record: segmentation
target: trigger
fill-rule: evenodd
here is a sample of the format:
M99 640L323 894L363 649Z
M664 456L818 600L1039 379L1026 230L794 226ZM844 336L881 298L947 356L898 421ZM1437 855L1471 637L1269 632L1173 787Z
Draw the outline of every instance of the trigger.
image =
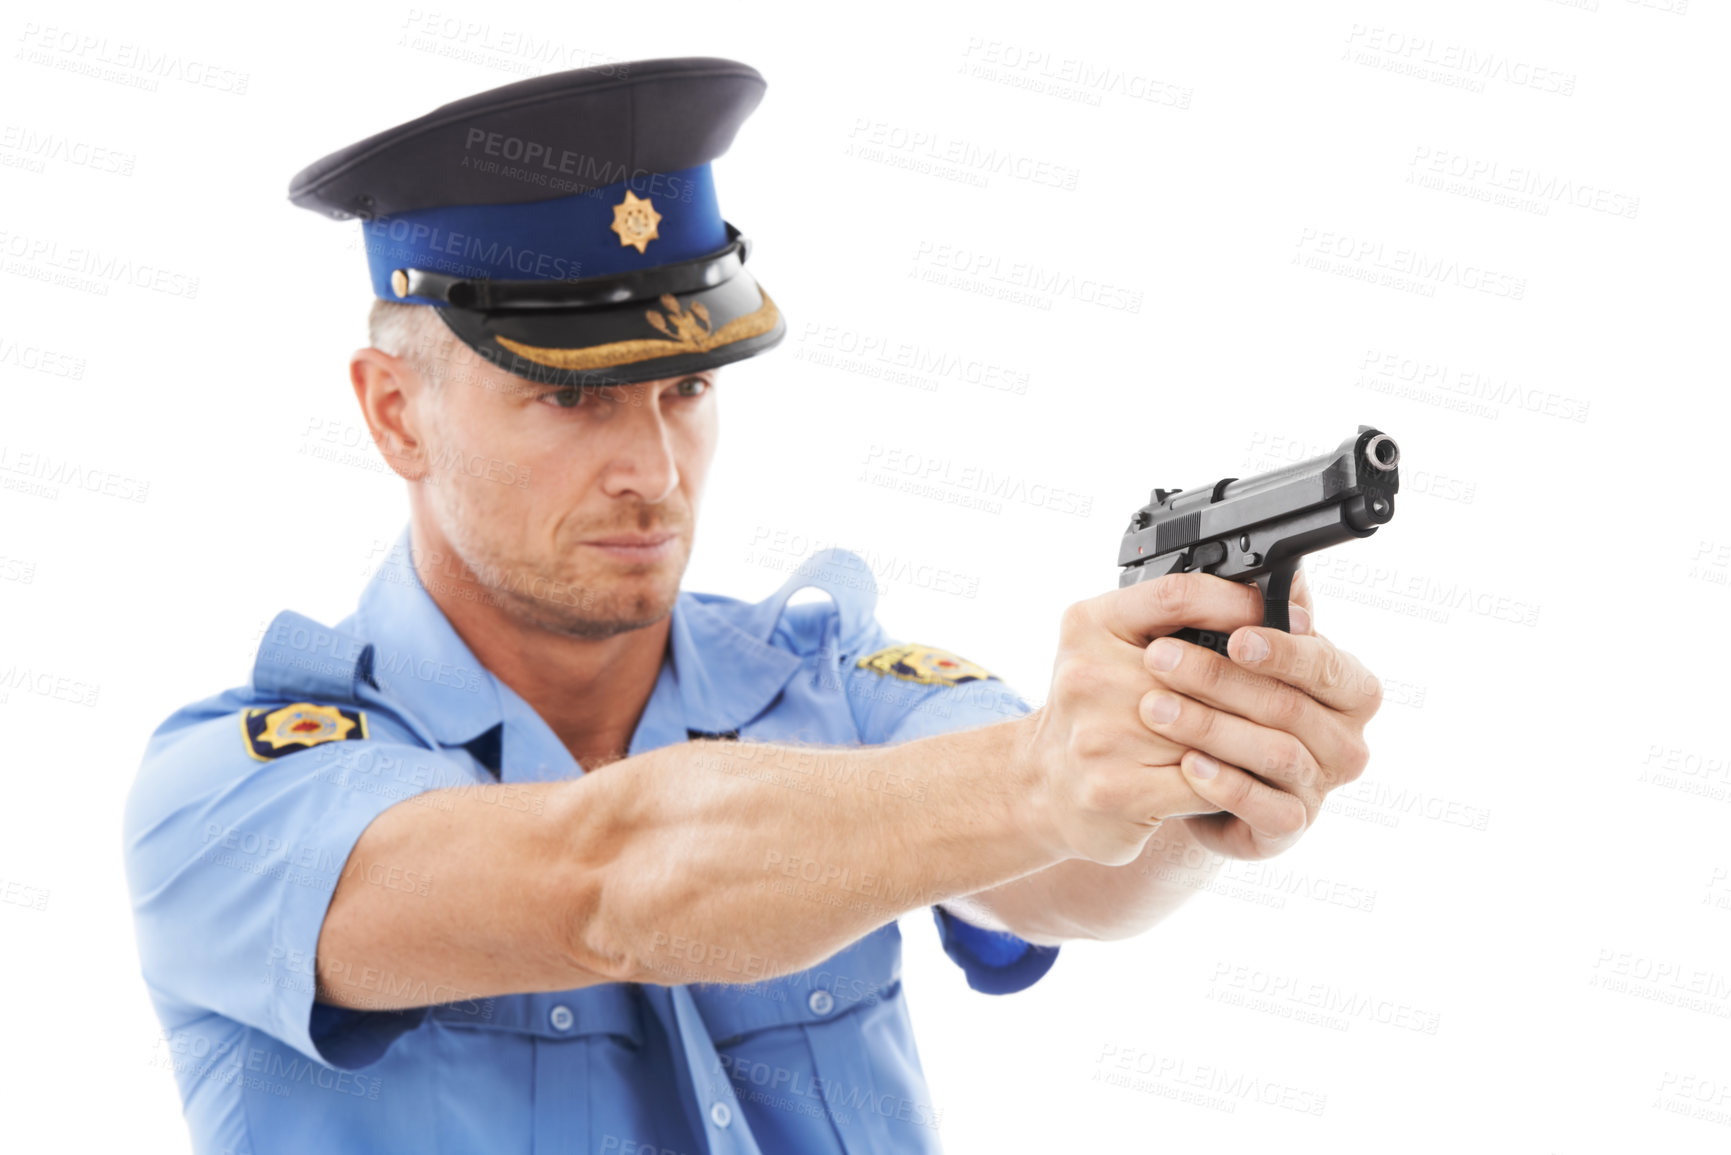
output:
M1194 548L1192 559L1192 569L1204 569L1218 565L1226 559L1227 553L1226 546L1221 541L1210 541Z

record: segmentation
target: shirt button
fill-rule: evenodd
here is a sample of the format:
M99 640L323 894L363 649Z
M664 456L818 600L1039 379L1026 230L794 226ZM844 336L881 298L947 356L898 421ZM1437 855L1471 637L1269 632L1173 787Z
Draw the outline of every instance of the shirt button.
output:
M820 1015L827 1015L834 1009L834 999L830 992L820 989L812 992L808 999L808 1006L813 1013Z
M561 1004L553 1007L550 1012L549 1019L553 1028L561 1032L570 1030L574 1023L574 1014L568 1006Z
M718 1128L725 1128L729 1126L732 1116L731 1108L726 1103L717 1101L712 1105L710 1113L711 1119Z

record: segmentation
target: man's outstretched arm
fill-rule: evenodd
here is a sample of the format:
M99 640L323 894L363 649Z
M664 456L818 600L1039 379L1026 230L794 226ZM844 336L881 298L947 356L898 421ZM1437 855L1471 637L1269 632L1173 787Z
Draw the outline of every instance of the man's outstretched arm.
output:
M811 966L910 908L992 886L1058 861L1063 852L1033 820L1035 781L1015 752L1024 728L1014 721L894 747L823 750L834 795L797 789L810 748L728 741L681 743L622 760L574 781L460 788L432 805L406 799L379 815L356 843L323 922L317 955L320 1001L370 1009L412 1005L383 999L368 970L396 975L407 989L459 990L466 996L575 988L603 982L755 981ZM391 869L438 880L428 895L412 903L365 880ZM927 783L920 803L865 785L885 774L917 775Z
M1182 575L1124 588L1069 608L1060 627L1060 652L1046 706L1035 716L889 746L824 750L826 792L787 788L806 779L812 748L726 741L677 744L621 761L562 784L466 786L434 806L400 802L373 820L356 843L324 919L316 953L320 1000L373 1009L413 1005L379 993L378 973L394 975L393 990L456 990L467 996L570 988L610 981L665 983L753 981L811 966L906 911L987 890L1073 858L1112 865L1133 862L1162 818L1217 809L1194 791L1160 737L1137 716L1137 703L1153 683L1142 661L1149 640L1182 624L1221 629L1239 605L1217 598L1213 608L1192 589L1217 578ZM413 902L364 881L392 868L438 880L430 894ZM892 775L924 783L918 800L873 787Z

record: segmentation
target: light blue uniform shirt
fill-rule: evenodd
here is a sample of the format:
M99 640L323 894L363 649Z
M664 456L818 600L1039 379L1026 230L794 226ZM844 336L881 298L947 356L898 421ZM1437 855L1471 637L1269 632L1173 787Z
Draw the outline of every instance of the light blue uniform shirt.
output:
M357 612L333 629L285 611L266 630L250 683L178 711L154 733L125 811L125 854L144 976L164 1030L156 1060L175 1071L196 1151L237 1155L416 1152L650 1155L938 1152L940 1118L922 1074L900 979L900 932L893 921L805 972L764 980L765 959L739 952L722 958L738 984L608 984L568 991L477 998L352 966L348 979L427 1004L408 1011L354 1011L314 1002L314 965L321 922L353 844L379 812L444 787L570 779L583 771L535 710L479 664L415 577L404 534L364 591ZM857 659L895 643L876 620L874 577L856 554L828 549L810 559L773 596L757 604L682 590L672 613L668 656L629 746L629 756L703 735L836 746L888 744L1021 716L1031 707L998 678L937 686L858 668ZM1039 980L1058 952L971 926L934 906L943 946L976 990L1007 994ZM302 703L338 708L364 720L367 734L258 759L246 737L247 712ZM790 789L832 791L836 762L816 757L783 774ZM382 869L372 881L415 902L443 881ZM766 859L768 880L802 886L807 867ZM656 948L674 967L705 948L670 938ZM863 878L821 885L887 898ZM917 797L919 778L867 784ZM831 598L789 607L790 595L810 585ZM529 797L502 791L501 805L530 806Z

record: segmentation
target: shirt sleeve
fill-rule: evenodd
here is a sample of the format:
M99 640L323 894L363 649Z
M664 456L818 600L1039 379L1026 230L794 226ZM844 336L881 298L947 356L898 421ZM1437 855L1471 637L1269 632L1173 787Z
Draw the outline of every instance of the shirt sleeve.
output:
M939 929L940 941L946 954L963 969L970 987L983 993L999 995L1023 990L1037 982L1054 965L1060 948L1035 945L1013 934L976 927L939 905L932 908Z
M1034 708L1011 687L995 676L952 685L919 683L891 674L880 674L851 663L847 679L863 741L892 744L986 725L1026 715ZM1032 986L1051 969L1061 948L1035 945L1016 935L975 926L939 905L932 907L944 952L963 970L970 988L988 994L1008 994ZM873 648L884 648L892 643L879 631L872 640Z
M125 851L143 974L154 996L189 1017L212 1012L267 1033L324 1065L353 1071L379 1060L395 1039L424 1020L427 1010L357 1011L318 1003L315 997L315 959L324 915L356 841L376 816L396 803L436 788L477 782L473 769L434 751L381 736L381 720L368 715L376 740L334 741L262 761L248 752L240 701L230 711L177 724L179 714L154 735L126 805ZM432 883L400 873L378 880L411 900ZM376 979L385 994L402 990L401 982L381 973Z

